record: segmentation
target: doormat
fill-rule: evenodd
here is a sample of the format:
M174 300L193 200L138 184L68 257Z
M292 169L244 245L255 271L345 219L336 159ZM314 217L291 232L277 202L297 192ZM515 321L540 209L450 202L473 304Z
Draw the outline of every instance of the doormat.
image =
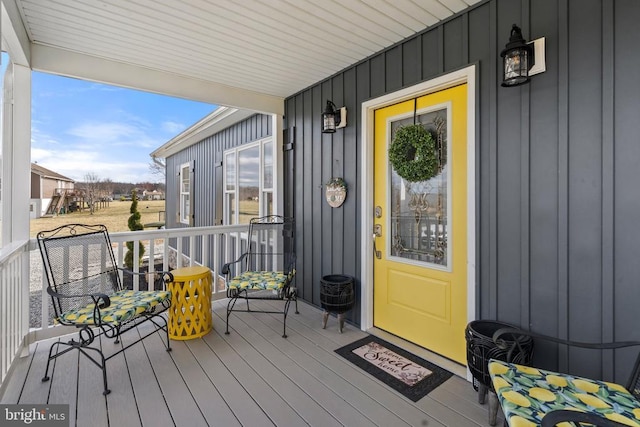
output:
M338 349L335 352L414 402L419 400L452 376L450 372L377 337L370 335Z

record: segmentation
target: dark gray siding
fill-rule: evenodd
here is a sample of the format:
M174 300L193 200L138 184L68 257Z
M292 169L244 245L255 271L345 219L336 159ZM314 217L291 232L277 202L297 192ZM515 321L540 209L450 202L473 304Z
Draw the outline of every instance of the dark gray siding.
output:
M167 187L166 214L167 228L178 228L188 226L179 222L177 217L178 199L178 173L181 165L188 162L195 162L195 167L192 209L194 216L193 226L205 226L216 225L214 221L222 219L222 187L223 183L222 168L223 155L224 151L240 145L261 139L272 135L272 120L270 116L262 114L256 114L228 128L197 143L166 159L167 170L166 183Z
M303 299L319 305L319 278L333 272L354 275L360 286L360 110L362 102L473 63L478 64L477 133L477 230L478 318L502 320L541 333L577 340L599 341L640 339L636 310L640 301L640 264L636 259L640 249L640 227L636 226L640 204L638 113L640 109L640 90L638 85L640 1L632 0L490 0L371 57L287 99L285 127L296 129L294 197L297 223L298 285ZM545 366L624 382L637 348L613 354L541 345L536 350L536 361ZM500 88L501 50L506 43L512 23L520 24L527 39L546 37L546 73L533 77L531 84L516 88ZM327 98L349 110L348 127L331 136L320 134L320 113ZM324 202L322 186L332 176L343 176L350 189L342 208L332 209ZM358 306L351 313L351 321L359 322L360 311Z

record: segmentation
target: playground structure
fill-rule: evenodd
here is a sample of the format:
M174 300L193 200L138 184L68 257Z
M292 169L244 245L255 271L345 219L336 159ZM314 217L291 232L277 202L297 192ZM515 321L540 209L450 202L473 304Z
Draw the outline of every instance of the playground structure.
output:
M46 212L42 217L49 217L62 214L70 213L87 209L91 209L92 205L94 209L98 209L108 207L110 198L105 195L100 194L89 197L86 190L80 189L74 189L56 188L54 192Z

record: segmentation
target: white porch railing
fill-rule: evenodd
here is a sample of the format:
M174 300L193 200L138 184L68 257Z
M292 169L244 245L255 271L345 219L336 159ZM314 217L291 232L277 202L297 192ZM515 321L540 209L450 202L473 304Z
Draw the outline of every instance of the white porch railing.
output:
M10 369L13 361L18 355L23 345L23 341L29 331L29 300L28 296L29 258L29 241L22 241L0 249L0 383L2 383Z
M13 362L25 346L33 342L70 332L68 328L53 325L50 304L50 298L46 291L46 278L42 274L42 264L36 241L32 240L0 250L0 350L0 382L4 382ZM237 225L233 226L223 226L151 230L132 232L109 233L118 265L122 267L126 249L126 242L134 242L134 262L133 271L141 272L138 241L145 245L145 254L143 261L148 260L148 271L168 271L182 266L201 265L209 267L213 273L212 299L218 299L226 297L224 282L220 277L221 268L224 263L238 258L246 244L248 225ZM140 286L139 276L134 276L133 289L138 290ZM0 396L3 389L0 385Z

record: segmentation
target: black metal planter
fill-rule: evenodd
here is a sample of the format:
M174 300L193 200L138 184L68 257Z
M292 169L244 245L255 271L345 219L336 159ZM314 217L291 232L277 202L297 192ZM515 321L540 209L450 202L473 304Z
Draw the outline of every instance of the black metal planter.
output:
M354 277L343 275L326 275L321 279L320 297L321 305L324 310L323 317L323 329L326 328L326 324L330 313L336 313L338 317L339 327L341 334L344 326L344 313L352 309L355 302Z
M473 386L478 392L479 403L484 404L486 393L490 392L489 422L491 426L495 425L497 412L497 399L494 394L488 367L489 359L494 359L511 362L524 365L529 365L533 349L533 341L531 337L526 335L516 337L518 344L509 355L508 350L498 348L493 340L494 333L503 328L517 328L512 325L496 321L484 320L471 321L467 326L465 333L467 345L467 365L473 377ZM516 341L505 339L509 349Z

